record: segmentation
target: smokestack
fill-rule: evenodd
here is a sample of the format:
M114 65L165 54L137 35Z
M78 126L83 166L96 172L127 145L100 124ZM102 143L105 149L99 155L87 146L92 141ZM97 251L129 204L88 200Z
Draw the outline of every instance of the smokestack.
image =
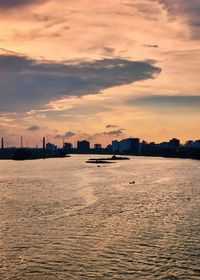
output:
M43 138L43 150L47 149L46 148L46 140L44 136Z
M1 145L1 149L4 149L4 138L2 137Z

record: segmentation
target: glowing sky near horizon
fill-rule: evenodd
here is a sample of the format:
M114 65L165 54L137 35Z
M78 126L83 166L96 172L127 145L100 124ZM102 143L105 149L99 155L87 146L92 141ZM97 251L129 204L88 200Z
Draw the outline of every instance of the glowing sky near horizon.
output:
M78 139L87 139L93 142L110 143L112 139L119 139L132 136L146 140L160 142L177 136L183 142L190 139L200 139L200 133L200 2L196 0L105 0L98 1L86 0L34 0L20 0L6 1L0 0L0 136L4 136L10 145L17 145L22 134L30 146L40 144L41 136L47 136L48 140L57 143L62 143L63 139L73 143Z

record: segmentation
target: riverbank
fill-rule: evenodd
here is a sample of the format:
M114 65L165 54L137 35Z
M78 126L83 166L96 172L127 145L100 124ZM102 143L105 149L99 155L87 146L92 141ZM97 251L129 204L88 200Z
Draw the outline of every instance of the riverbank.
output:
M41 149L32 149L26 148L28 149L14 148L8 148L6 149L0 150L0 160L34 160L39 159L58 158L62 158L69 157L69 154L67 153L62 149L59 149L55 151L49 151ZM200 160L200 154L199 152L195 153L174 153L176 154L170 153L147 153L133 154L129 153L125 154L117 154L113 155L113 153L104 153L106 152L100 153L101 152L95 153L94 151L82 153L83 152L74 151L70 153L70 154L91 155L92 154L94 155L113 156L109 158L102 157L104 158L96 158L93 160L119 160L130 159L125 156L147 157L157 157L168 158L187 159Z

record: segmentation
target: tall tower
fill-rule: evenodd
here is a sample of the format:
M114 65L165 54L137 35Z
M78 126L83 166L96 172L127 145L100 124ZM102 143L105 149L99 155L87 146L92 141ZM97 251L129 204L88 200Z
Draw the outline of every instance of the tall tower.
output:
M46 140L44 136L43 138L43 150L47 149L46 148Z
M4 138L2 136L1 143L1 149L4 149Z

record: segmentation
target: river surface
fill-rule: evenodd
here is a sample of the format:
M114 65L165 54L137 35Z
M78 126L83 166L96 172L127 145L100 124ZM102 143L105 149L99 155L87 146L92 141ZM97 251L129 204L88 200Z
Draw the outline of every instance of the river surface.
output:
M7 161L0 161L0 279L27 280L68 279L73 280L141 280L145 279L154 280L200 279L200 161L175 159L133 157L129 160L100 166L85 163L89 156L85 155L72 155L72 158L28 161L21 162ZM134 180L136 184L128 184Z

